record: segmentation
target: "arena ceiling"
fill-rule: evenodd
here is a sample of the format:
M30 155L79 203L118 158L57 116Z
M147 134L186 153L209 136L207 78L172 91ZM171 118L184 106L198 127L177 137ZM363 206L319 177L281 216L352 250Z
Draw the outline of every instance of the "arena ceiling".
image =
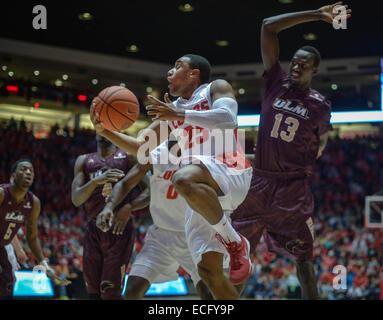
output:
M263 18L274 15L301 10L315 9L323 5L333 3L328 1L304 0L230 1L230 2L210 0L156 1L80 1L72 2L34 1L27 5L15 1L2 4L0 24L0 37L109 54L157 62L172 64L175 59L186 53L197 53L205 56L215 65L260 62L260 28ZM336 31L330 25L323 22L304 24L283 32L280 36L281 52L281 60L289 60L296 49L303 45L313 45L320 50L324 58L354 57L383 55L383 43L381 34L383 25L380 12L375 1L345 0L353 10L353 16L348 25L348 29ZM47 30L33 30L32 25L32 7L39 4L46 5L48 16ZM81 13L88 13L92 16L91 20L78 19ZM317 36L316 40L305 40L304 36L311 33ZM137 49L137 52L130 52L126 49ZM179 10L182 5L185 11ZM191 5L185 7L186 2Z

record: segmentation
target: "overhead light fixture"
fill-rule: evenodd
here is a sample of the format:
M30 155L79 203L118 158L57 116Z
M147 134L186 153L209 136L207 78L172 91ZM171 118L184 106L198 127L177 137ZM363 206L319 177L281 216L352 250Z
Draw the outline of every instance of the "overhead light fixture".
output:
M126 86L126 84L122 82L121 84L120 82L120 86L125 88Z
M336 90L338 89L338 85L334 83L334 84L331 85L331 89L335 91Z
M245 94L245 89L244 88L240 88L238 91L239 94L241 95Z
M307 33L309 34L306 34L303 36L305 40L310 41L318 40L316 39L318 38L316 34L312 33Z
M32 86L31 89L32 92L37 92L38 91L38 87L34 86Z
M67 74L63 74L65 75L62 75L62 79L65 81L68 80L69 76Z
M185 12L185 13L194 11L194 7L189 3L185 3L185 4L179 6L178 9L183 12Z
M60 79L56 79L58 80L55 80L54 84L56 85L54 86L60 87L64 84L63 83Z
M97 85L98 83L98 79L92 79L92 83L93 85Z
M152 93L153 92L153 88L151 87L147 87L146 90L147 93Z
M13 77L14 73L13 71L9 71L8 73L9 77Z
M280 3L285 4L289 4L293 3L293 0L279 0Z
M93 17L89 12L85 12L78 15L79 20L84 21L89 21L93 19Z
M139 49L137 45L131 44L133 45L131 45L127 47L126 48L127 51L133 53L135 53L139 51Z
M6 71L7 70L7 66L5 65L2 66L2 71Z
M39 70L35 70L34 73L35 76L39 76L40 75L40 71Z
M229 45L229 42L226 40L217 40L216 43L217 47L218 46L224 47Z

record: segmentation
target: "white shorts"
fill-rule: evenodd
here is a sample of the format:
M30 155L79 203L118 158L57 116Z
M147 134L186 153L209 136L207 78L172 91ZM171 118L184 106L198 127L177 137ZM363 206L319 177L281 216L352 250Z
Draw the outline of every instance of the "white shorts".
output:
M224 214L230 219L231 213L244 201L249 190L252 176L252 167L241 170L230 168L223 163L221 163L211 157L205 156L193 156L201 161L209 171L213 178L217 183L224 194L223 196L218 197ZM226 248L215 238L216 232L210 224L199 213L195 212L188 206L185 216L185 231L188 244L195 264L201 262L202 254L211 251L218 252L224 254L224 268L226 268L229 261L229 257Z
M179 232L171 231L160 228L155 225L151 225L148 230L144 240L144 246L138 254L134 262L129 275L144 278L151 283L156 283L169 281L178 279L178 275L177 271L181 265L190 276L195 286L201 279L198 274L198 270L196 264L194 264L191 254L189 250L184 232Z

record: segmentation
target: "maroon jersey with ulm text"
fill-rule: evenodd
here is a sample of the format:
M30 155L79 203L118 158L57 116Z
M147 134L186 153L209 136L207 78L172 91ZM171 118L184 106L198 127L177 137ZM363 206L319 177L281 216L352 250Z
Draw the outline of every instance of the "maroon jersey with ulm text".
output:
M100 175L108 169L117 169L121 170L126 174L132 166L128 159L127 153L118 149L109 158L105 159L100 158L97 152L96 153L86 154L84 159L83 172L85 175L86 182L90 181L94 177ZM112 189L115 183L108 182L104 184L97 186L90 197L85 203L85 211L88 217L89 218L95 221L99 212L101 212L104 208L107 200L112 191ZM119 207L133 199L140 193L139 187L135 187L128 195L120 205Z
M22 202L18 203L11 192L11 184L0 185L0 186L4 191L4 198L2 204L0 208L0 247L8 245L13 239L19 229L29 217L31 215L33 208L33 193L28 191Z
M323 96L314 90L308 89L303 91L290 86L287 73L283 69L279 61L263 75L264 83L264 91L260 122L255 155L255 168L267 171L276 172L311 171L317 156L320 142L320 136L324 134L332 128L330 123L331 111L331 103Z

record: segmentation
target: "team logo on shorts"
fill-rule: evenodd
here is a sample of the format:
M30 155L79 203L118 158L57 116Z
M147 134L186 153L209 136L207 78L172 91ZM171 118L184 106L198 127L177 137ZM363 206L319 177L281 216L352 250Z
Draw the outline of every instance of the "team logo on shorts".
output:
M107 281L102 281L100 285L100 289L101 293L105 293L107 289L114 288L115 284L110 281L105 280Z
M298 239L294 239L296 240L292 240L286 243L286 249L293 254L297 253L296 252L294 252L305 244L305 242Z

